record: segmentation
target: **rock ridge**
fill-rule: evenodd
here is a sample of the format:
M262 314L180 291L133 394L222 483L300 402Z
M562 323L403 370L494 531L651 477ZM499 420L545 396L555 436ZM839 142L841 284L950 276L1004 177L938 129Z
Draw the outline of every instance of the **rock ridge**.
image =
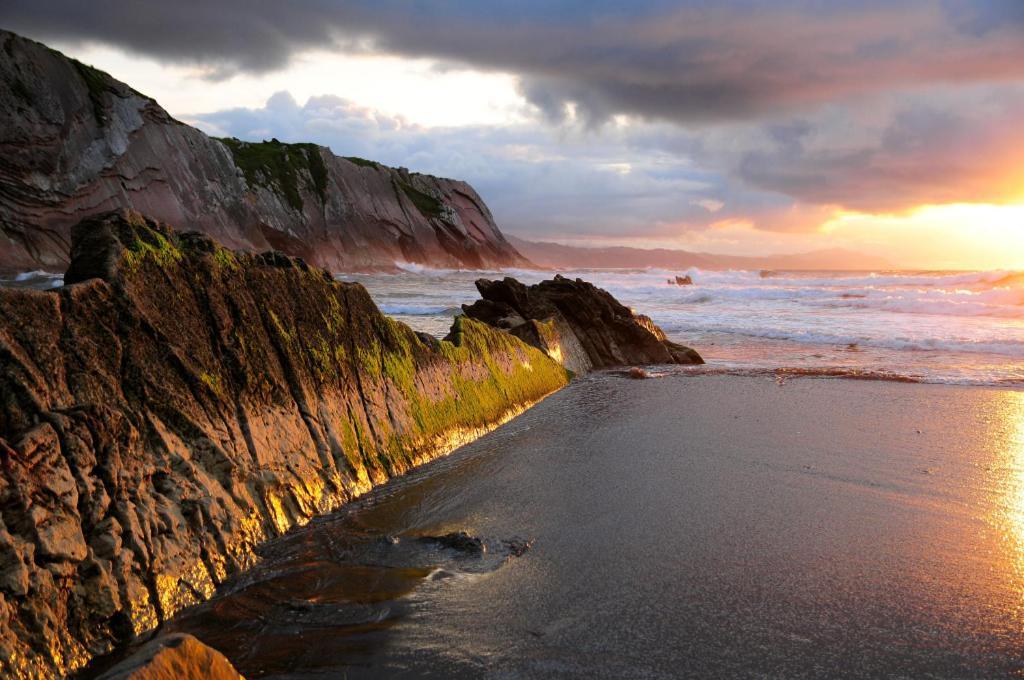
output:
M521 412L568 381L567 371L539 350L470 318L458 318L447 341L424 338L379 312L362 285L335 281L327 271L276 251L258 255L228 250L203 233L181 233L129 210L92 217L70 230L72 259L65 287L51 291L0 288L0 677L53 677L69 673L212 594L217 585L255 561L259 543L335 508L392 477L455 448Z
M478 279L475 284L483 299L462 307L465 315L506 331L541 350L573 372L584 373L590 370L620 366L658 364L704 364L703 359L695 350L668 340L663 332L649 317L635 313L619 302L609 293L579 278L572 280L555 274L553 279L528 286L510 277L500 280Z

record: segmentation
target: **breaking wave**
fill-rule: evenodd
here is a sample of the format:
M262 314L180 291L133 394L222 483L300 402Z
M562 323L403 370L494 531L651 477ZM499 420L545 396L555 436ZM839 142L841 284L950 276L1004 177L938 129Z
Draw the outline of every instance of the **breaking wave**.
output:
M461 307L451 306L409 305L401 305L383 304L378 307L383 313L391 315L418 316L447 316L454 317L462 312Z
M886 271L872 272L671 270L653 269L585 269L561 272L565 277L583 279L609 291L624 304L653 318L673 340L694 346L710 361L707 370L788 371L787 375L976 384L1024 387L1024 273L1012 271ZM477 299L475 279L513 276L526 284L552 277L552 272L521 270L498 272L431 270L413 266L405 273L362 278L385 313L396 314L418 329L444 335L461 305ZM676 276L689 275L694 285L676 285Z

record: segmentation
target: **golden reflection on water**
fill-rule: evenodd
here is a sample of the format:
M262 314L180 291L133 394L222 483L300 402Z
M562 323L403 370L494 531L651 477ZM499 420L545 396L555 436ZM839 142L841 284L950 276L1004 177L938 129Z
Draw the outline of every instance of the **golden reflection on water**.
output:
M998 481L1005 490L1004 500L999 505L1003 514L1003 522L1009 535L1005 537L1013 544L1013 571L1017 577L1016 589L1020 591L1021 598L1024 599L1024 392L1013 391L999 393L1002 400L997 417L997 428L995 433L1002 434L1005 462L1000 468L1006 476L1005 480Z

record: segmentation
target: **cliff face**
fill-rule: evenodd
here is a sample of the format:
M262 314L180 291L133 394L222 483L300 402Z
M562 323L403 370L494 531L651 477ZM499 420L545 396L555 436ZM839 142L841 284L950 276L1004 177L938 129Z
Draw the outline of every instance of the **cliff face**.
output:
M231 248L261 251L273 248L335 271L392 268L397 260L434 266L475 268L527 264L501 234L485 204L467 183L390 168L368 161L334 156L328 149L311 144L251 143L214 139L171 118L156 102L108 76L35 42L0 29L0 104L0 273L40 268L58 272L67 266L71 227L87 216L110 209L131 208L172 224L188 224Z
M65 673L211 594L218 583L253 561L254 546L494 427L566 383L566 371L540 351L472 319L458 319L449 342L422 337L379 312L361 285L336 282L324 271L277 253L258 255L229 252L201 233L178 234L133 212L92 218L73 229L68 285L56 291L0 289L0 677L33 677Z

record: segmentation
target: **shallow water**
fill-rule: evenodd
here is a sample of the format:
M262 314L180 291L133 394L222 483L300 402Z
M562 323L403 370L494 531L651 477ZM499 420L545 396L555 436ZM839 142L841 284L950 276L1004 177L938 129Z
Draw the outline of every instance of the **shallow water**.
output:
M246 677L358 677L636 678L705 677L994 678L1024 673L1024 392L954 386L798 379L781 384L767 378L674 376L640 381L600 373L580 380L499 430L372 493L356 504L268 545L261 565L174 623L227 654ZM480 557L416 539L458 530L482 537L489 547ZM532 549L515 558L501 541L516 536L533 540Z

